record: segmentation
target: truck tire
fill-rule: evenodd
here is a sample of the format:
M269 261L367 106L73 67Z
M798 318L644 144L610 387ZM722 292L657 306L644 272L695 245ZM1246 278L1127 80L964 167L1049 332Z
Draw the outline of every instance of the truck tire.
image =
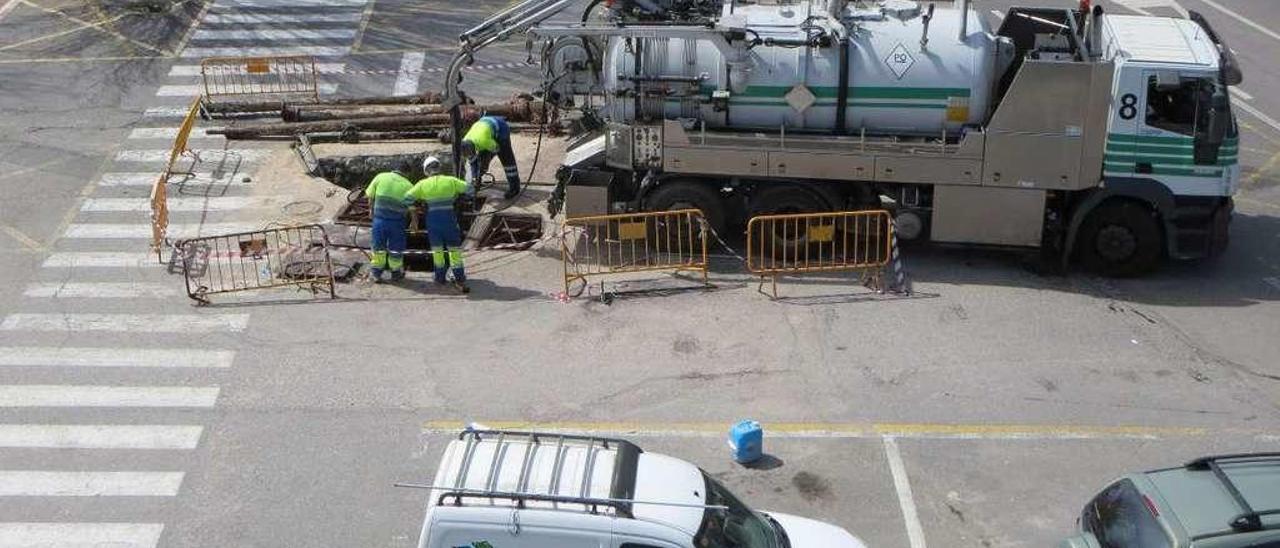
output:
M668 211L684 209L699 209L708 225L714 232L723 233L726 214L725 202L714 188L705 182L677 180L664 183L646 197L644 210L649 211Z
M763 215L813 213L830 211L834 207L822 193L802 184L763 184L752 197L750 204L750 216L754 217ZM797 226L786 223L772 225L774 229L765 234L754 234L753 238L761 238L764 250L778 260L790 260L796 258L810 242L807 235L798 234Z
M1083 265L1091 271L1110 277L1134 277L1150 272L1160 263L1164 239L1159 219L1151 209L1131 200L1105 202L1091 213L1081 228L1080 252Z

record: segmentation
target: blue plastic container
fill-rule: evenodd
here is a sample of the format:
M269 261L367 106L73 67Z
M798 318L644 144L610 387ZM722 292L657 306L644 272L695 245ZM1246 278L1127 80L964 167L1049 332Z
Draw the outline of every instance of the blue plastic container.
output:
M747 419L740 421L732 426L729 432L728 443L735 461L741 464L748 464L759 460L763 455L763 429L757 421Z

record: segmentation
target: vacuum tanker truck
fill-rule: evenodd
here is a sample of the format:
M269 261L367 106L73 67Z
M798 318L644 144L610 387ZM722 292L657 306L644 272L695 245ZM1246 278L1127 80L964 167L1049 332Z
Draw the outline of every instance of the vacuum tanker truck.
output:
M761 214L890 209L902 240L1037 248L1065 266L1072 259L1107 275L1137 275L1153 269L1163 258L1192 259L1214 256L1225 249L1239 175L1237 131L1227 89L1243 79L1230 49L1204 18L1192 11L1188 19L1109 14L1086 1L1060 8L1012 8L994 31L967 1L919 2L908 0L595 0L578 23L550 23L543 17L564 2L532 0L512 10L526 9L530 44L540 43L547 99L561 107L581 109L596 128L571 146L561 167L552 211L564 205L570 215L697 208L717 232Z

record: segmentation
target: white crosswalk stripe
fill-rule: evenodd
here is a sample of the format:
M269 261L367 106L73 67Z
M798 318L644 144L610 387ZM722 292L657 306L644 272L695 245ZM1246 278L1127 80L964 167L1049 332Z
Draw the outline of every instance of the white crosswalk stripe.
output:
M173 65L168 74L171 77L197 77L202 75L202 67L196 63L191 65ZM315 63L316 73L323 74L339 74L345 72L346 68L346 63ZM267 17L277 17L275 16L264 16Z
M170 212L216 212L279 207L288 202L289 198L277 196L219 196L215 197L169 197L168 208ZM82 204L81 211L90 212L149 212L151 207L149 198L88 198Z
M67 299L88 298L130 299L143 298L166 298L179 296L181 292L177 286L172 284L144 283L125 283L103 282L92 283L78 282L66 283L38 283L29 285L23 293L25 297ZM0 364L4 363L5 357L0 355Z
M259 161L273 154L274 150L261 148L257 149L238 148L234 149L197 149L190 152L205 161L213 161L225 157L238 158L248 161ZM136 163L155 163L160 164L167 163L171 154L171 149L136 149L134 150L124 150L117 152L115 160L119 162Z
M359 12L349 12L347 13L335 13L289 14L231 13L209 13L203 18L203 23L210 24L291 24L314 23L358 23L364 15Z
M164 127L162 128L136 128L132 130L128 136L129 139L141 140L150 139L158 139L171 140L176 138L180 130L175 127ZM193 127L188 137L194 139L211 138L222 139L222 136L211 136L206 133L212 129L222 129L219 127Z
M204 92L204 85L194 84L196 85L169 85L161 86L157 92L157 96L168 97L194 97L200 95ZM320 94L329 95L336 93L338 85L334 83L328 83L322 82L317 84Z
M214 406L219 392L217 387L157 386L98 386L76 385L0 385L0 408L47 407L161 407L206 408Z
M158 545L164 526L158 523L48 523L0 522L0 536L2 548L90 548L99 547L122 548L153 548Z
M166 266L159 262L156 255L151 253L75 252L57 252L49 255L41 265L45 268L161 268Z
M349 54L352 49L348 46L248 46L244 47L189 47L182 52L181 57L188 58L227 57L236 56L257 56L261 57L274 56L298 56L307 55L320 57L329 56L340 56Z
M91 347L0 347L0 366L73 367L214 368L230 368L234 358L234 351L185 349L99 348Z
M193 39L200 40L216 40L225 41L242 40L263 41L267 42L291 40L354 39L357 29L335 29L313 30L304 29L292 30L268 29L240 30L211 30L205 29L199 30L194 34Z
M63 237L73 239L149 239L153 236L151 224L120 224L98 223L96 224L71 224L66 230ZM180 239L252 231L257 229L260 225L249 223L207 223L196 225L169 225L168 234L171 239Z
M243 174L230 174L224 173L216 175L198 172L192 175L172 175L169 179L169 187L190 187L194 185L213 186L242 186L251 184L243 181ZM96 185L100 187L129 186L152 186L160 175L160 172L115 172L102 175Z
M21 449L96 449L163 450L191 450L197 447L203 433L203 427L195 425L86 425L64 424L0 424L0 448Z
M183 472L74 471L0 470L0 496L17 497L97 497L132 496L172 497L177 495L184 477Z
M16 313L7 315L0 325L0 331L45 331L64 332L87 331L144 333L191 333L238 332L246 329L249 321L248 314L226 314L204 315L182 314L175 315L149 314L68 313L62 314L39 313Z

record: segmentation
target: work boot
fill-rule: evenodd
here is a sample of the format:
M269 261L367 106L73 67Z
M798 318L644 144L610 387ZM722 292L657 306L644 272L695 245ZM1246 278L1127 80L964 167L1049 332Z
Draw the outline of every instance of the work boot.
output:
M465 272L462 268L453 269L453 283L456 288L463 293L469 293L470 289L467 285Z
M455 279L452 283L455 288L461 293L466 294L470 292L470 288L464 281L460 281Z
M391 273L391 282L397 282L401 281L405 279L405 272L402 270L396 270Z
M446 270L442 268L439 268L434 270L434 282L439 285L443 285L447 283L446 274Z
M379 268L371 268L371 274L374 284L382 283L383 281L382 274L383 276L383 269Z

